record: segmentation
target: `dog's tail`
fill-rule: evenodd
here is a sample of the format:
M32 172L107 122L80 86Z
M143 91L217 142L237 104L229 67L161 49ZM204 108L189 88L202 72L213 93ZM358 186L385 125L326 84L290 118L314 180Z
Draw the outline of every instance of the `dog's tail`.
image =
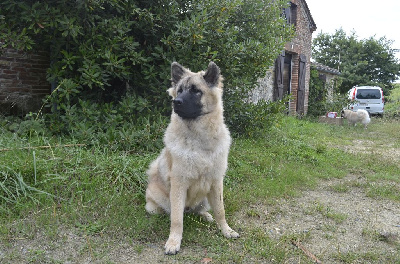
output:
M366 110L361 109L360 108L357 112L358 117L361 122L361 123L365 125L370 123L371 120L369 114Z

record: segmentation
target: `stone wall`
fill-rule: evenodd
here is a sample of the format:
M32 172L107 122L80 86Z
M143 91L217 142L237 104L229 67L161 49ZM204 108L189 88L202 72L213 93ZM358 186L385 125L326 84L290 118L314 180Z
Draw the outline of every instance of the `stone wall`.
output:
M22 116L30 112L34 112L39 110L42 104L42 98L50 93L50 83L46 81L46 71L50 64L49 60L48 53L44 52L30 53L19 51L12 49L4 49L0 56L0 113L6 115L10 114Z
M273 100L274 80L274 69L272 66L266 73L266 74L263 78L259 78L255 89L251 91L250 96L250 100L251 102L256 104L259 100L271 101Z

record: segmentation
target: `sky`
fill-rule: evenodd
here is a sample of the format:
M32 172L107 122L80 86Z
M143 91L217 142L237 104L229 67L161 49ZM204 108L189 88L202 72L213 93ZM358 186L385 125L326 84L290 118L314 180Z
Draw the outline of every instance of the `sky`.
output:
M333 1L315 0L306 0L308 6L317 28L313 35L314 39L320 32L332 34L341 27L349 35L353 30L360 39L365 39L371 37L378 39L385 36L389 40L395 41L392 45L393 49L400 49L400 0L394 0L367 1L359 0L337 0ZM400 51L395 54L400 62Z

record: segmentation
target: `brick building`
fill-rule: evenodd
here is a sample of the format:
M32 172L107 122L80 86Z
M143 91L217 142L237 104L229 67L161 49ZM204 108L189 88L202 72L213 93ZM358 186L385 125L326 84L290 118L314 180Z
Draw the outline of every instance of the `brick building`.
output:
M267 73L265 77L259 80L259 84L251 96L251 101L256 102L260 99L272 101L282 99L285 95L292 94L292 99L289 103L289 113L293 115L306 115L308 108L308 100L310 76L310 61L312 49L312 34L316 29L316 25L312 17L309 9L305 0L291 0L289 7L285 9L284 13L288 24L293 24L295 28L295 37L285 45L285 49L277 58L274 66Z
M50 83L46 81L46 71L50 64L48 54L45 52L36 52L35 54L19 51L12 49L5 49L0 56L0 114L5 114L24 115L30 112L38 111L42 103L42 98L50 93Z

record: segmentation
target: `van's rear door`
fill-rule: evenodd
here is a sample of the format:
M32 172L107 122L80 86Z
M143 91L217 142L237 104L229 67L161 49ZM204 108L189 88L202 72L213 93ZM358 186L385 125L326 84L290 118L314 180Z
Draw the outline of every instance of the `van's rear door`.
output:
M357 89L356 100L358 100L360 105L375 104L381 104L382 102L382 95L380 89L365 89L359 88Z

